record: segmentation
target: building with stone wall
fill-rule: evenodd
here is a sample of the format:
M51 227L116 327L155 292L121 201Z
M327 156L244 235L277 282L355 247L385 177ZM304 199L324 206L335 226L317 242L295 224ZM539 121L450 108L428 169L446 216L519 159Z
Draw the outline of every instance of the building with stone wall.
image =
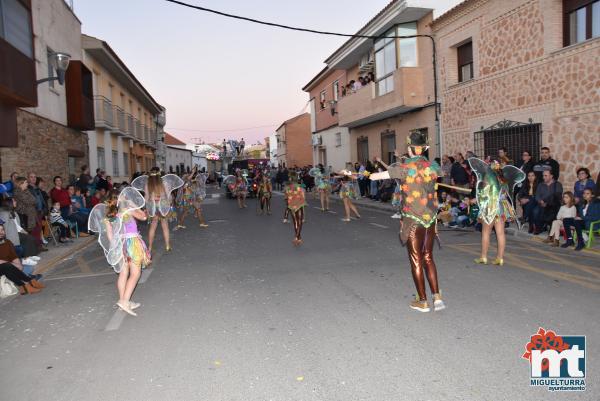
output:
M54 175L60 175L72 182L79 174L81 166L88 163L88 149L86 135L81 131L93 124L93 110L91 106L91 80L88 81L89 71L81 61L81 23L68 5L62 0L32 0L15 3L30 7L32 24L30 33L33 39L33 43L31 55L35 62L35 76L14 75L15 83L35 86L35 80L57 76L51 62L54 52L68 53L71 58L64 85L55 80L37 84L37 99L31 103L32 107L16 109L13 115L16 119L16 135L10 143L0 144L0 156L0 169L5 180L13 170L22 176L32 171L50 183ZM19 62L19 58L12 56L6 59L10 71L11 64ZM7 136L13 136L14 122L10 122L6 132ZM21 54L26 55L25 49L21 49ZM0 129L5 130L3 120Z
M582 166L590 169L595 178L600 170L600 1L572 0L467 0L435 20L431 26L438 45L440 87L442 107L443 152L449 154L473 150L479 155L495 154L500 146L507 146L512 160L520 158L522 150L528 150L538 157L541 146L550 147L552 156L561 164L560 180L566 188L572 188L578 167Z

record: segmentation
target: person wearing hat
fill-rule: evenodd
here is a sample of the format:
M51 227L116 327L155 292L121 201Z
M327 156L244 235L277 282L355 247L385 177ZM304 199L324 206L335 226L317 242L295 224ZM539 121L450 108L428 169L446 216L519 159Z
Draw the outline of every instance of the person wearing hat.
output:
M438 283L437 270L433 257L433 247L436 236L437 206L436 182L441 173L441 168L438 163L429 161L423 154L428 148L427 140L424 134L419 131L412 131L408 138L408 153L409 157L400 162L389 166L386 172L371 174L371 180L376 180L393 178L401 181L402 202L399 238L402 244L406 244L413 278L417 291L416 299L409 304L412 309L422 312L427 312L431 310L427 298L425 283L425 275L433 295L433 307L436 312L445 308Z
M302 244L301 233L304 220L304 208L306 205L305 192L303 186L298 183L298 173L292 170L289 174L289 182L285 189L284 194L287 206L284 221L285 223L289 212L292 216L292 220L295 234L293 242L294 246L298 246Z

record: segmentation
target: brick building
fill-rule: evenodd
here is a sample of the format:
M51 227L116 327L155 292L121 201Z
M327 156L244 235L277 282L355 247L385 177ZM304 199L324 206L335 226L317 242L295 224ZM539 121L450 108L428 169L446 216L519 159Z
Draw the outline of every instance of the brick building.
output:
M276 130L277 150L277 162L278 166L294 167L295 166L301 167L312 164L312 148L311 144L310 113L305 113L283 122Z
M537 158L541 146L548 146L553 156L561 165L560 180L566 188L572 188L577 167L583 166L591 169L594 179L600 168L600 1L582 0L466 0L435 20L432 27L438 45L440 86L442 108L443 152L449 154L473 149L478 155L495 154L500 146L507 146L512 160L520 158L521 150L530 150Z
M379 156L389 164L395 161L394 151L405 152L406 139L411 131L418 130L429 136L431 147L430 154L435 155L438 151L435 118L435 107L431 40L425 37L400 38L396 36L431 35L430 25L433 19L432 9L415 6L416 1L393 0L355 33L359 35L379 38L352 37L325 60L327 67L307 84L304 89L309 91L314 103L316 143L316 160L323 160L325 147L328 156L331 148L344 155L346 162L365 162ZM361 80L367 78L370 82L355 84ZM319 125L323 126L324 132L319 136ZM334 139L339 131L340 141ZM315 88L321 91L316 98Z

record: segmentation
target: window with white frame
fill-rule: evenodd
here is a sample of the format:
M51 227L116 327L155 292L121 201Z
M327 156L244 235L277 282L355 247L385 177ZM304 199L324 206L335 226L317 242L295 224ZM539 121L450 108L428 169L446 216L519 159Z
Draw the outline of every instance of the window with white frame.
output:
M119 168L118 151L114 150L112 152L113 173L114 176L120 176Z
M394 90L394 83L393 74L396 69L396 42L393 36L395 36L395 28L386 33L384 37L375 42L375 74L378 96L384 95Z
M97 150L97 156L98 168L105 171L106 169L105 151L104 148L100 147L98 147Z
M400 67L415 67L418 65L417 54L417 38L406 38L402 39L399 39L399 51ZM411 22L409 23L401 24L397 26L397 36L411 36L417 34L417 22Z
M470 41L458 47L457 48L458 78L459 83L460 82L470 81L473 77L473 50L472 41Z
M324 109L326 106L326 90L322 90L320 94L320 109Z
M339 95L339 80L335 80L332 85L333 91L333 99L334 101L338 101Z
M336 147L340 147L342 146L342 142L341 133L339 133L339 132L335 134L335 141Z

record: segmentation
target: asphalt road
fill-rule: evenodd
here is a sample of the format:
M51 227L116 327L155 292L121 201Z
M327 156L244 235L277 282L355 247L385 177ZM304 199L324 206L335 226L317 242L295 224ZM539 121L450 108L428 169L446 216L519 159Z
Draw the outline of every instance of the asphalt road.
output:
M292 225L282 224L283 200L275 195L273 216L256 216L254 199L244 211L237 208L236 202L219 196L208 200L204 211L211 227L202 230L189 219L187 229L174 232L173 253L163 253L159 242L153 268L146 271L133 299L143 304L134 318L115 310L115 279L96 244L63 261L46 279L47 288L39 295L19 297L0 307L0 400L182 400L289 401L334 400L596 400L600 398L600 259L597 255L558 250L530 241L511 241L505 267L475 266L471 261L478 254L479 234L455 230L441 232L443 248L434 250L447 310L422 314L407 307L415 292L405 251L397 242L397 221L378 211L362 211L363 219L342 223L341 204L332 205L337 213L321 213L312 198L304 228L304 245L294 249ZM552 393L543 388L529 387L529 362L521 358L526 344L539 327L555 330L560 335L587 335L587 391L582 393Z

